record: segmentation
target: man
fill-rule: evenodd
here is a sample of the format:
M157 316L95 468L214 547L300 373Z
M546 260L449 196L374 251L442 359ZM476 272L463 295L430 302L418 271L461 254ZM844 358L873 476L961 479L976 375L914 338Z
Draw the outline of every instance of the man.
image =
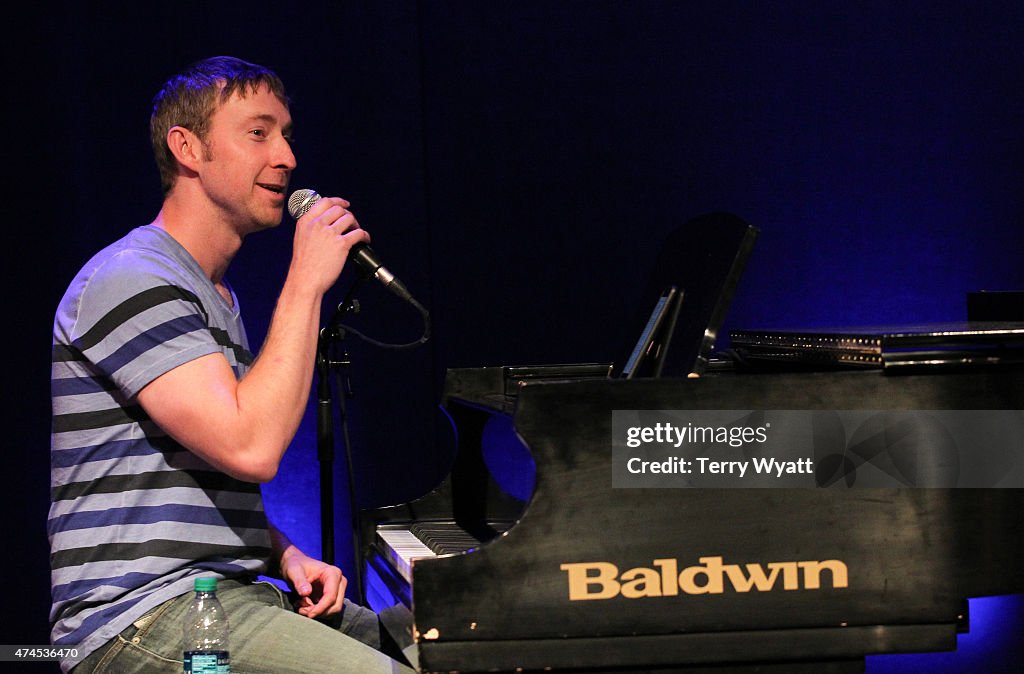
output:
M90 260L72 282L58 309L54 329L52 377L53 413L51 499L48 527L51 544L53 643L79 647L77 673L97 671L181 672L183 620L196 576L216 576L230 624L230 654L234 671L391 673L404 667L346 634L376 646L379 638L376 615L344 600L346 581L338 568L306 556L266 520L258 484L272 479L304 413L312 377L322 296L338 278L352 245L369 240L342 198L322 198L297 222L291 262L263 348L255 360L249 351L235 295L224 276L247 234L279 225L295 160L289 143L292 123L283 84L272 71L231 57L203 60L167 82L154 101L151 134L164 192L163 206L153 223L137 228ZM295 614L274 586L251 581L262 572L280 575L301 599ZM310 618L333 621L338 630ZM77 663L64 661L64 672Z

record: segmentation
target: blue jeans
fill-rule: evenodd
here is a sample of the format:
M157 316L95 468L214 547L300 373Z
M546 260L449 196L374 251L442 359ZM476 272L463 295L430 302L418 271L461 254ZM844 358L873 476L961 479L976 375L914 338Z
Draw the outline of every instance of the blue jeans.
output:
M218 584L217 595L228 617L230 627L229 642L231 674L349 673L354 674L413 674L413 670L380 652L380 630L378 618L374 612L346 600L340 619L333 627L293 612L283 593L276 586L264 582L252 583L224 580ZM73 674L115 673L120 674L181 674L184 615L194 596L188 592L157 607L82 661L72 670Z

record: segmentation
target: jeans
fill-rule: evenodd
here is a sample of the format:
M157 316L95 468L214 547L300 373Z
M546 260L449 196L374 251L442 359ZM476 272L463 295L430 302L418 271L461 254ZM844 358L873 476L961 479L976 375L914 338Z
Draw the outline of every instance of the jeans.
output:
M224 580L218 584L217 595L228 617L230 664L232 674L287 674L328 673L351 674L412 674L414 670L377 650L381 645L380 625L375 613L347 600L340 618L335 615L331 625L293 613L284 595L276 586L264 582L252 583ZM72 674L181 674L184 615L193 598L191 592L160 605L82 661L72 670Z

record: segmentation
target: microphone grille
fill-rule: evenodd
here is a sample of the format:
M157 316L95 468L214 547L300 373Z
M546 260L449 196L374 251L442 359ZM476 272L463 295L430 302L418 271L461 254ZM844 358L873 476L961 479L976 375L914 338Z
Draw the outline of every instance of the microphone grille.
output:
M321 197L315 190L309 189L298 189L290 197L288 203L288 211L293 218L298 219L304 215Z

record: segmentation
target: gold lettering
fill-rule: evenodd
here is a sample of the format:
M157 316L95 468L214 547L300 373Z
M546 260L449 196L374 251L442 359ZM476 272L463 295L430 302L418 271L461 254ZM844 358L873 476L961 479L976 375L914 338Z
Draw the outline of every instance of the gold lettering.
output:
M662 577L661 582L661 592L663 596L675 596L679 594L679 587L677 579L678 575L678 564L676 559L656 559L652 563L661 569L661 573Z
M843 588L848 587L848 570L846 564L839 560L834 560L797 562L804 571L804 585L805 589L820 589L820 573L822 569L826 569L831 572L833 588Z
M724 593L725 577L737 593L773 591L782 577L782 590L821 590L822 572L828 571L834 588L847 588L849 582L847 565L840 560L771 562L764 565L757 563L724 565L722 556L699 557L700 564L684 568L678 573L679 562L675 559L662 558L652 561L655 568L639 567L632 568L619 575L618 566L607 562L565 563L559 567L567 573L570 601L609 599L618 596L631 599L648 597L677 596L681 592L692 595Z
M597 599L608 599L619 594L620 586L616 579L619 569L611 563L599 562L592 563L571 563L563 564L559 567L568 573L569 595L569 601ZM601 588L594 592L589 591L590 585L597 585ZM597 575L590 575L590 571L595 571Z
M678 582L681 590L688 594L715 594L723 592L722 557L702 557L698 559L706 566L699 565L685 568L680 574ZM699 574L707 577L707 582L703 585L699 585L694 581Z
M769 564L771 571L770 575L766 575L763 567L759 564L745 564L749 577L745 576L738 565L726 565L724 569L736 591L741 592L748 592L755 587L759 591L770 591L774 585L779 569L776 564Z
M622 597L630 598L653 597L661 596L660 587L660 574L652 568L638 567L626 571L620 576Z
M793 562L778 562L767 565L773 569L777 567L781 569L783 573L783 589L788 590L796 590L800 589L799 584L799 570L797 564Z

